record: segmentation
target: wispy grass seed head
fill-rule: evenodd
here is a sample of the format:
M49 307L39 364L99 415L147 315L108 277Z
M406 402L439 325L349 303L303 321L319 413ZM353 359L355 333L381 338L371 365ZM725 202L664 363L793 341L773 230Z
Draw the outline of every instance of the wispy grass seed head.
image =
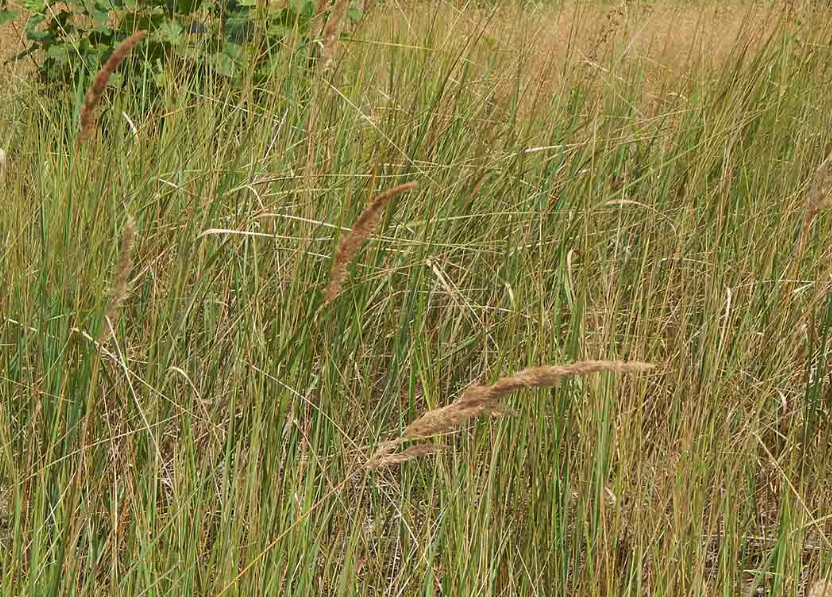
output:
M127 299L129 292L129 275L133 265L133 253L135 237L135 220L128 215L121 237L119 255L116 264L113 285L106 308L102 331L99 340L99 345L103 345L114 331L117 325L118 313L123 302Z
M375 230L381 211L388 201L398 195L416 187L417 183L411 182L399 185L388 190L375 198L359 217L352 229L341 241L335 255L333 267L329 285L325 295L325 304L329 304L337 297L341 290L346 276L346 269L348 265L356 255L360 247Z
M322 32L322 48L320 61L321 69L325 71L329 69L331 65L334 53L334 48L340 28L341 22L345 14L348 2L345 0L337 0L334 5Z
M638 362L602 361L582 361L570 365L537 367L525 369L512 376L501 378L492 386L472 385L453 403L447 406L424 414L405 429L405 436L412 439L428 437L451 431L462 421L488 414L495 415L516 414L499 404L500 399L510 393L522 388L550 387L556 385L562 378L602 372L625 373L643 372L654 368L651 364Z
M451 432L464 421L486 415L517 415L500 404L500 399L513 391L524 388L549 387L558 384L563 378L604 372L615 373L636 373L649 371L656 366L645 362L599 361L582 361L568 365L527 368L514 375L502 378L490 386L475 384L469 387L458 399L448 406L427 412L408 426L402 436L394 440L382 443L368 462L367 468L374 469L411 460L440 451L442 446L424 444L410 447L400 453L393 453L396 447L405 441L422 439Z
M109 80L112 75L121 63L127 56L135 45L139 43L146 35L147 31L139 31L124 40L114 51L98 74L85 97L85 102L80 113L80 131L76 142L79 146L87 141L95 125L95 112L100 102Z
M446 447L440 444L419 444L410 447L399 453L395 453L379 454L378 451L367 465L368 469L377 469L402 463L440 452Z

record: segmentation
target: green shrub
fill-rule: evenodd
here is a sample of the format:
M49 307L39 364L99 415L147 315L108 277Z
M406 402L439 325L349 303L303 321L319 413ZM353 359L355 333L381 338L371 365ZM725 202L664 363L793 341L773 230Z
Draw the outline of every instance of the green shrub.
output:
M164 85L167 65L175 60L193 78L220 78L238 87L243 81L263 82L281 65L286 65L285 48L292 52L291 58L307 66L314 63L317 34L326 15L313 0L290 0L273 9L253 0L67 0L62 8L56 10L45 0L25 0L24 6L31 13L24 27L29 46L15 58L21 58L32 54L41 59L38 63L38 75L46 83L82 84L103 65L118 44L137 30L148 30L149 36L142 46L111 81L111 85L119 86L127 77L158 88ZM16 17L20 14L10 8L7 0L0 0L0 24ZM360 14L360 10L347 10L346 20L355 20Z

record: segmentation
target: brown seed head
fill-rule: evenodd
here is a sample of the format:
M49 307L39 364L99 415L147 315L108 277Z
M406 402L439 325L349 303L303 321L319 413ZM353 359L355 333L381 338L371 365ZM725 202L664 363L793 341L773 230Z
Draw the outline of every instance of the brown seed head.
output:
M416 187L417 183L412 182L396 186L376 197L359 217L352 229L341 241L335 255L334 263L329 285L325 295L325 304L331 303L339 294L346 276L346 268L355 256L363 243L374 231L377 224L379 215L386 203L394 197Z
M401 452L396 454L387 454L373 459L365 465L370 469L376 469L401 463L439 452L446 447L442 445L426 444L421 444L412 446Z
M512 376L499 379L494 385L484 386L477 384L471 386L453 403L445 407L425 413L405 429L405 436L411 439L428 437L452 431L460 422L488 414L493 415L517 414L504 408L499 402L502 397L521 388L554 386L564 377L583 375L601 372L626 373L642 372L652 369L655 365L639 362L601 361L583 361L569 365L528 368Z
M95 111L105 90L110 77L130 52L134 46L146 36L147 31L139 31L126 39L116 48L96 77L85 98L85 102L80 114L80 131L77 141L78 146L86 142L93 130L95 123Z
M337 0L322 31L322 48L320 61L321 69L326 71L331 65L334 53L334 48L338 35L341 23L346 11L347 4L347 0Z
M818 581L812 586L811 590L807 593L807 597L832 597L832 582L826 581Z
M98 344L103 345L109 338L116 328L118 316L121 304L127 299L129 291L128 278L133 265L133 252L135 236L135 223L132 217L128 215L121 237L121 244L114 277L113 289L110 294L105 312L105 318Z

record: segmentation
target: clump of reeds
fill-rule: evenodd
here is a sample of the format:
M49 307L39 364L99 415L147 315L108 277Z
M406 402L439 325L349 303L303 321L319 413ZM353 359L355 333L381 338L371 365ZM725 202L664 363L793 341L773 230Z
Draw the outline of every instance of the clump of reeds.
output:
M818 215L832 205L832 198L830 198L830 191L832 191L832 155L831 153L817 169L813 177L811 185L806 197L803 225L798 245L795 246L795 257L799 251L802 254L811 224Z
M139 31L124 40L114 51L96 77L85 98L85 102L81 111L80 118L79 135L76 142L78 146L86 142L95 127L95 112L100 102L110 77L130 52L134 46L146 36L147 31Z
M440 446L414 446L398 454L391 453L397 446L406 441L422 439L453 431L461 422L485 415L517 414L499 403L503 397L519 389L556 386L562 378L603 372L622 373L635 373L649 371L654 365L642 362L602 361L583 361L564 366L545 366L525 369L514 375L502 378L492 385L486 386L475 383L450 405L427 412L407 426L402 437L383 443L370 460L367 467L376 468L407 461L441 450Z
M115 330L121 305L126 300L129 290L128 278L133 266L133 253L135 237L135 223L132 217L128 215L121 237L119 254L116 264L113 285L107 304L102 328L98 343L103 346Z
M6 172L7 166L7 155L5 151L0 147L0 181Z
M375 198L359 217L353 227L351 232L346 234L340 243L336 252L329 285L325 295L324 304L329 304L337 297L340 292L346 277L346 269L348 265L356 255L360 247L375 230L381 211L389 200L398 195L416 187L417 183L412 182L399 185L388 190Z

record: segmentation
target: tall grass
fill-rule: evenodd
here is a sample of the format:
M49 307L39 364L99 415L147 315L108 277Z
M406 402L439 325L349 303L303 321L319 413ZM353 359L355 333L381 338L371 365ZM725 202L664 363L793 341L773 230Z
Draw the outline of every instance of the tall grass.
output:
M0 595L797 595L822 595L832 564L829 356L832 309L824 163L832 148L829 138L828 47L805 13L770 13L739 32L714 67L693 53L668 73L627 36L627 19L587 61L590 37L576 36L556 61L546 54L545 37L529 48L530 22L543 31L554 13L531 7L526 14L443 6L428 13L377 6L350 43L338 44L312 87L289 67L278 75L268 103L171 87L164 113L142 118L141 98L119 96L97 117L106 138L77 149L76 107L56 101L58 119L32 108L9 139L0 234Z

